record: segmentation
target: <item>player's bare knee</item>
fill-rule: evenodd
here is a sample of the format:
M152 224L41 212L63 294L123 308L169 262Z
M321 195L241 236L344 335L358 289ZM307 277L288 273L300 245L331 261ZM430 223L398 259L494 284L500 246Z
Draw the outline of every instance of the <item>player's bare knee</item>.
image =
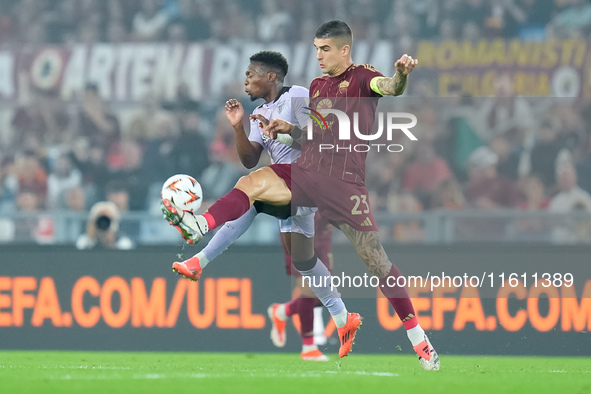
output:
M238 181L235 187L236 188L242 191L246 194L253 200L260 192L263 187L263 183L255 173L251 173L251 174L241 177Z

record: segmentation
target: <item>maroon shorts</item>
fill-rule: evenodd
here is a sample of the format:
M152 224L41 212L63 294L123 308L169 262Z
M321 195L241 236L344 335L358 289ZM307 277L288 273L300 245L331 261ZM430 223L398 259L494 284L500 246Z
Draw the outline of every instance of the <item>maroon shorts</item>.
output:
M273 164L269 166L279 177L285 181L289 189L291 190L291 168L292 168L291 164Z
M285 174L286 168L281 168L279 172L274 168L275 172L291 187L292 197L292 206L318 207L318 212L332 224L346 223L356 230L361 231L377 231L376 222L370 207L368 192L364 185L346 182L340 179L304 169L296 165L292 165L290 174Z

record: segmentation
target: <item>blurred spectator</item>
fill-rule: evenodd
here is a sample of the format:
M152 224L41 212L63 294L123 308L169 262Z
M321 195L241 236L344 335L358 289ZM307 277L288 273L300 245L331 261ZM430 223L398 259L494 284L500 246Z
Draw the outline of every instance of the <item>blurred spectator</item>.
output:
M285 9L281 9L278 1L274 0L262 0L262 14L258 15L257 26L259 40L264 43L274 42L278 40L285 41L289 38L293 22L291 16Z
M41 165L38 158L33 153L25 152L24 156L18 157L15 161L15 173L18 179L19 193L26 190L35 195L35 206L40 208L45 206L45 200L47 193L47 174Z
M503 136L509 140L512 144L522 144L524 136L526 130L531 127L534 121L534 117L532 109L527 100L521 97L516 97L514 90L514 84L512 76L507 73L501 73L496 76L493 82L493 86L495 98L485 99L478 111L479 119L479 135L487 142L498 136Z
M106 159L104 151L101 146L91 146L87 138L81 137L73 142L73 147L69 154L69 156L73 164L83 175L82 186L85 191L85 194L90 204L105 199L105 188L110 176L108 168L106 164Z
M420 221L421 220L400 220L395 222L394 231L394 239L399 242L422 242L425 238L425 231ZM422 207L419 201L412 195L408 193L404 193L398 197L398 207L397 212L410 214L422 212Z
M370 190L370 204L374 210L392 211L396 209L393 202L395 195L402 189L402 185L403 172L405 168L405 162L408 154L406 150L396 154L376 154L372 156L369 161L373 164L367 168L366 183L368 190Z
M478 42L482 38L482 34L481 27L472 21L468 21L463 24L462 29L461 36L461 40L470 42L474 44Z
M117 191L125 192L129 196L126 204L118 204L119 209L123 212L127 210L141 210L145 209L145 195L148 185L144 177L144 173L143 162L154 153L152 151L142 156L142 148L135 141L123 141L118 144L109 157L109 164L111 171L109 181L106 186L106 197L109 201L109 195ZM158 166L151 169L157 175ZM166 164L165 160L162 165Z
M85 211L86 207L86 199L84 189L78 187L74 187L65 191L65 208L72 212L81 212Z
M552 198L548 209L553 212L572 212L577 210L581 210L591 212L591 195L578 186L578 175L575 167L570 163L564 163L559 165L556 171L557 180L560 192Z
M163 32L168 22L168 17L167 13L159 8L158 0L140 0L140 10L135 15L133 19L133 36L138 41L157 41L162 38Z
M107 185L106 196L108 201L114 203L117 208L119 212L128 212L130 209L130 200L129 191L127 186L124 181L118 180L114 180Z
M150 140L169 137L177 134L177 126L171 113L163 108L157 99L153 94L148 94L143 98L141 108L130 116L130 122L127 137L145 146Z
M171 25L178 25L183 27L188 41L203 41L209 39L211 35L210 19L205 16L203 11L205 8L198 5L196 0L179 0L178 4L179 6L179 11L178 16L171 21Z
M530 154L530 173L538 176L546 188L551 188L555 185L556 165L558 156L562 148L562 143L557 138L557 134L555 122L547 119L542 121L538 130L536 142Z
M465 208L465 200L458 182L453 178L449 178L440 183L433 195L431 206L431 209L456 210Z
M64 242L71 243L75 243L81 232L82 234L83 224L79 217L61 214L54 216L56 222L55 224L57 237ZM86 197L83 189L79 187L72 187L74 188L67 189L64 194L64 199L60 204L59 208L67 212L76 213L81 213L86 211Z
M250 22L251 18L241 7L237 2L231 1L217 3L217 12L220 13L217 19L224 22L214 23L211 25L212 31L212 38L222 43L240 43L246 40L255 40L255 23ZM263 11L259 9L259 14Z
M54 165L54 170L49 174L47 182L47 209L56 209L63 208L63 202L65 198L65 194L67 190L80 186L82 182L82 176L79 170L73 167L69 156L63 153L56 161Z
M514 37L517 33L519 25L525 23L527 19L527 17L521 5L520 0L500 0L502 1L490 2L486 22L489 37Z
M208 167L209 163L208 152L208 147L205 139L200 130L200 119L196 113L188 113L182 117L181 133L174 144L170 155L170 159L175 162L173 173L179 173L190 174L199 179L204 169Z
M16 195L18 191L18 179L14 171L14 160L12 156L7 156L0 159L0 214L7 214L13 212L16 207Z
M116 205L111 202L98 202L91 209L87 224L86 233L81 235L76 242L77 249L82 250L101 248L127 250L134 248L134 244L129 237L119 231L120 213Z
M99 146L104 152L108 152L112 144L120 139L120 128L118 119L107 107L105 103L101 98L98 91L98 85L90 83L85 86L82 107L78 113L76 129L78 131L78 135L87 137L92 146Z
M442 181L449 179L452 175L447 163L441 158L436 155L433 145L429 143L423 143L418 146L415 159L406 172L404 176L403 191L411 193L420 200L423 206L430 206L430 201L431 195L437 188Z
M591 195L578 186L578 181L577 172L574 166L570 163L566 162L558 166L556 174L560 192L552 198L549 207L549 211L560 213L591 212ZM554 223L552 238L556 243L567 244L579 242L583 242L587 243L591 242L591 222L586 214L579 217L576 215L568 215L570 216L558 218Z
M518 180L518 173L520 162L521 152L514 148L513 150L509 142L506 138L500 136L496 138L490 143L490 147L493 152L497 154L499 160L497 167L499 174L513 181Z
M37 89L31 89L30 93L31 95L30 101L25 105L19 107L14 113L11 123L13 130L15 146L22 147L26 138L31 137L37 142L44 145L59 144L68 140L71 136L71 120L64 103L55 91L45 91Z
M225 144L220 141L214 141L209 148L209 158L211 163L203 172L199 181L204 191L204 198L208 201L216 200L226 194L234 185L241 175L235 164L227 160L228 153L229 149Z
M28 185L20 187L16 199L16 204L17 212L25 214L14 221L14 240L18 242L29 242L36 239L38 228L39 228L40 218L36 213L43 207L44 200L38 195L36 190Z
M481 209L512 208L516 208L523 199L521 194L514 183L497 172L498 157L489 147L480 147L471 154L468 162L469 176L469 181L467 185L466 194L467 200L473 207Z
M550 201L546 195L544 185L538 177L534 176L528 176L523 183L523 191L526 199L520 204L520 208L524 210L532 211L545 210L549 207Z

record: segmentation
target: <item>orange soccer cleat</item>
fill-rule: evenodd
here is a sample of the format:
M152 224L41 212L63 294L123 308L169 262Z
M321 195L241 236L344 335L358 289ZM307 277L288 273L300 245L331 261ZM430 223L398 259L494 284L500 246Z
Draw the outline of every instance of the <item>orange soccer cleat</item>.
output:
M362 320L361 316L357 313L348 313L348 316L346 324L343 327L337 328L340 340L341 345L339 349L339 357L342 358L346 356L351 350L357 331L362 324Z
M284 347L286 343L286 321L281 319L277 315L277 309L279 306L279 304L272 304L267 310L270 321L271 319L272 326L271 333L270 337L273 343L277 347Z
M435 350L431 343L426 335L424 337L424 341L413 347L419 358L419 362L421 366L424 370L440 370L440 360L438 354Z
M198 281L202 273L202 269L199 262L199 258L196 256L194 256L182 262L173 262L172 267L173 271L183 276L187 279L194 281Z

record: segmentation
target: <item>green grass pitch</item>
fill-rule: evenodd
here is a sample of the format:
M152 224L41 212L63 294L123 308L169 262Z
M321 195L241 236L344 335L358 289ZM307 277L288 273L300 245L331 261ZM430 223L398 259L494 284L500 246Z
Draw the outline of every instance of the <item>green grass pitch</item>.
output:
M437 372L422 371L415 357L403 355L353 355L341 360L331 354L331 361L323 363L301 361L298 354L172 353L142 353L30 351L0 351L0 392L5 393L160 393L230 393L234 394L253 393L383 393L385 388L387 392L426 393L474 393L478 394L499 393L591 393L591 358L442 356L442 369Z

